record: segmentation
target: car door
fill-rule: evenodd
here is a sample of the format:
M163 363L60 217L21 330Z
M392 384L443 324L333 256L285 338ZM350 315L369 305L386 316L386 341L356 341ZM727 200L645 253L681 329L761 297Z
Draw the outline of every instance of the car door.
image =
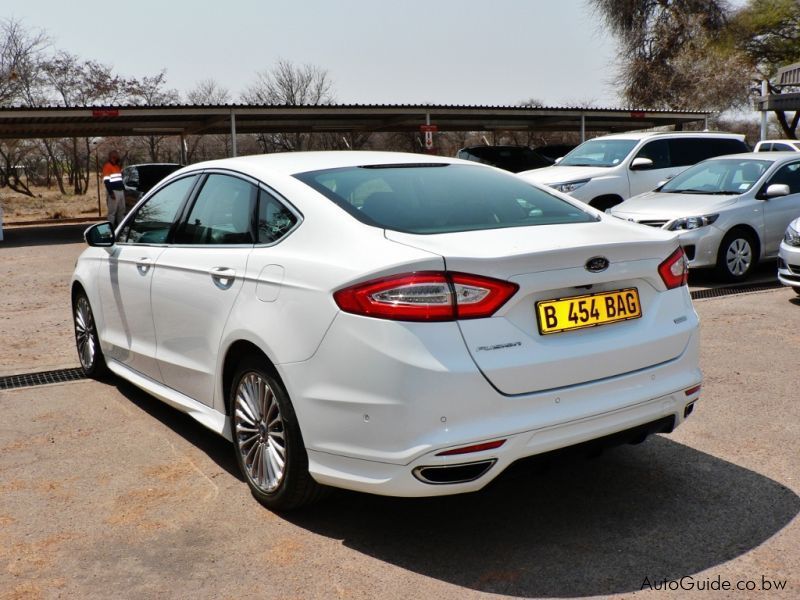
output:
M669 178L682 170L671 166L670 151L668 139L652 140L644 144L634 156L633 161L637 158L649 158L653 163L652 168L639 170L632 167L628 167L631 197L655 189L661 181Z
M196 180L196 176L187 176L170 183L159 190L126 219L117 233L117 243L111 248L98 273L98 290L104 318L101 337L108 345L106 356L121 363L134 370L156 380L160 380L160 375L156 362L156 341L150 301L152 277L156 261L166 247L167 238L183 203L189 194Z
M255 243L257 188L254 182L228 173L210 173L203 180L186 217L176 229L172 244L159 255L153 277L152 292L153 315L157 340L157 361L165 383L170 387L208 406L213 404L213 386L219 343L229 314L242 287L248 259Z
M765 255L770 256L777 254L781 240L789 223L800 215L800 160L782 166L773 174L762 188L759 196L764 202L763 206L765 227ZM765 193L767 188L774 184L785 184L789 186L790 194L786 196L778 196L766 199Z

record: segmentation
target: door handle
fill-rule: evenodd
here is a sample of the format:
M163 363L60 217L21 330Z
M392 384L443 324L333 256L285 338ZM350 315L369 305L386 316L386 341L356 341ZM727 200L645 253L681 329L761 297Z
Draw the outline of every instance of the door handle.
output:
M233 284L235 280L236 271L233 269L222 267L215 267L210 270L211 277L215 285L219 288L225 290L229 289Z
M149 270L153 264L153 260L148 257L142 257L136 261L137 269L141 275L145 275Z

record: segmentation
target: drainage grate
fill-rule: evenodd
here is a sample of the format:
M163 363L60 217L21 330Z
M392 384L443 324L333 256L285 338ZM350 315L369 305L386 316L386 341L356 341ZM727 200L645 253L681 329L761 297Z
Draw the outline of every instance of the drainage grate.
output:
M692 299L703 299L720 297L732 295L749 293L773 290L783 287L781 283L777 281L773 283L761 283L736 286L705 289L692 291L691 294Z
M65 369L0 377L0 390L21 388L47 384L60 383L79 380L86 378L81 368L73 368L71 369Z

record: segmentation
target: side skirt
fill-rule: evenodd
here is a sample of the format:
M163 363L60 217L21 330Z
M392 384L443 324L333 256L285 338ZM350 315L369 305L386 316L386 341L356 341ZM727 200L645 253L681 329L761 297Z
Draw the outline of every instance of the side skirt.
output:
M232 439L230 420L227 416L175 390L153 380L112 359L107 359L108 368L115 374L176 409L185 413L209 429L231 441Z

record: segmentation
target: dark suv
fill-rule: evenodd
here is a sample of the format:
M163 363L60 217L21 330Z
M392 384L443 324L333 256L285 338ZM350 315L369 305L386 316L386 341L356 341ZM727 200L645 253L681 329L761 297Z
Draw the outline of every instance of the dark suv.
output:
M181 168L183 165L175 163L145 163L125 167L122 172L123 181L125 188L125 194L126 210L130 210L142 196L168 175Z
M526 146L505 145L493 146L470 146L459 150L456 157L462 159L488 164L515 173L552 165L555 161Z

